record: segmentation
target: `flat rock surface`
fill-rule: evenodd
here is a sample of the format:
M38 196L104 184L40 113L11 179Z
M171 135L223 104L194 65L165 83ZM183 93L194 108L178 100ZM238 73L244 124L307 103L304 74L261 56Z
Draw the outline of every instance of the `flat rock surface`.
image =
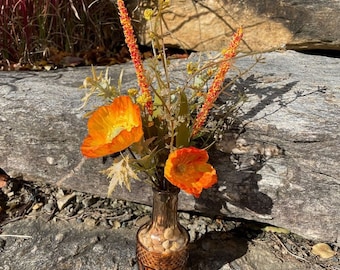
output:
M339 150L340 59L301 54L291 51L263 54L264 60L237 81L232 91L243 91L248 97L248 101L240 110L238 120L244 132L239 136L238 132L226 135L211 152L211 161L216 167L219 174L219 183L213 188L204 192L199 200L185 194L181 194L181 209L200 212L212 215L216 214L232 217L255 220L286 228L307 238L335 243L339 241L340 214L339 165ZM79 88L84 78L90 75L90 67L43 72L0 72L0 167L13 177L20 175L26 180L54 184L66 189L82 191L106 197L108 180L97 172L109 166L100 159L84 159L78 149L86 133L86 122L83 118L84 111L79 109L83 93ZM150 188L140 182L133 182L132 193L119 189L113 194L114 198L122 199L147 204L151 202ZM118 77L121 68L125 69L124 90L136 85L134 72L131 64L109 67L114 82ZM187 60L174 60L172 73L175 79L182 80ZM255 61L252 57L243 57L235 63L243 71ZM234 144L231 150L228 144L235 136L242 139L241 152L232 151L238 145ZM283 149L277 155L267 154L266 149ZM189 59L195 60L195 55Z
M13 237L3 237L6 241L6 246L0 254L1 264L0 269L25 269L29 270L42 269L108 269L135 269L133 260L135 256L135 251L134 246L136 229L118 229L115 231L107 230L100 228L85 228L79 224L62 221L55 223L38 219L33 221L28 219L16 222L10 225L4 226L4 233L11 233ZM24 235L32 237L27 239L19 238L13 235Z

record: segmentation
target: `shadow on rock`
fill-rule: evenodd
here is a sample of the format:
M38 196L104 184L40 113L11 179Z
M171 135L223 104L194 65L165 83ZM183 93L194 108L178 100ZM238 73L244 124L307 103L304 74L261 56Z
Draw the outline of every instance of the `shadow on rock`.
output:
M211 163L216 169L220 177L217 185L210 189L205 191L201 194L200 198L196 199L195 207L198 211L202 211L214 215L231 213L228 207L232 205L237 208L256 213L260 215L270 215L274 203L270 197L259 190L258 182L262 179L261 175L256 172L264 165L259 163L257 168L253 170L241 171L236 170L234 165L230 159L230 155L215 150L210 153ZM236 211L234 208L232 214Z
M196 241L190 244L189 249L190 249L189 254L188 269L193 270L205 269L216 270L221 268L226 264L231 262L245 255L248 249L248 242L246 238L242 237L236 233L233 230L228 232L212 232L206 233L203 237Z

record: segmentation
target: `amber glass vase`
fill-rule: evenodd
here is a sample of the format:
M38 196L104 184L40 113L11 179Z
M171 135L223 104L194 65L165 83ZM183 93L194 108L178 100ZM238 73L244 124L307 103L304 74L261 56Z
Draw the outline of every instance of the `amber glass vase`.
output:
M153 189L153 203L152 218L150 222L142 226L137 233L137 248L136 248L138 264L140 270L180 270L185 268L188 257L188 250L189 236L185 228L178 223L177 216L178 197L179 189L177 188L173 188L169 191L165 191Z

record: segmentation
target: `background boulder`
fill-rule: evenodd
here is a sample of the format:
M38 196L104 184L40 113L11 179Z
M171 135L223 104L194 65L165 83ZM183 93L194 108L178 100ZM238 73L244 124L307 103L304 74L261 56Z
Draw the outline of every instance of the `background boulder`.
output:
M234 0L219 0L215 1L207 0L189 1L173 0L170 7L164 15L166 26L164 31L166 35L165 42L179 48L198 51L220 50L228 44L231 35L241 24L244 28L245 36L242 50L264 51L286 46L289 49L313 50L317 49L326 50L340 50L340 32L339 28L340 22L340 0L328 0L324 1L308 0L286 0L282 1L276 0L269 1L261 0L257 1L249 0L238 1ZM135 9L137 2L131 1L131 11L137 22L135 25L139 33L139 38L142 44L149 44L147 25L143 17L143 8Z

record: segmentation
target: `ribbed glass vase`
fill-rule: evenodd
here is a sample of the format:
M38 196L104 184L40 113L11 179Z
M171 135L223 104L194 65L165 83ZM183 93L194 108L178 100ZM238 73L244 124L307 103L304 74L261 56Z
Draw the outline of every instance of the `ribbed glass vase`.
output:
M150 222L142 226L137 233L137 246L136 248L138 264L140 270L180 270L185 268L188 257L188 252L189 236L185 228L178 222L177 217L178 198L179 188L173 188L169 191L165 191L153 189L153 203L152 218Z

